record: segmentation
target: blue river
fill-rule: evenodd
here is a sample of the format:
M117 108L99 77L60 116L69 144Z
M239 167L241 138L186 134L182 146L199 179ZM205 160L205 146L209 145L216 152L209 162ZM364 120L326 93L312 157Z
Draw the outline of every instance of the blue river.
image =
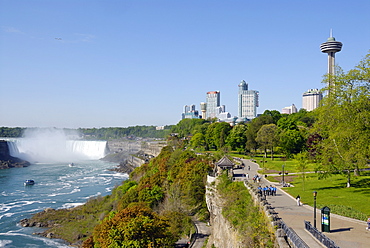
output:
M42 247L70 247L62 240L50 239L31 234L41 232L40 228L23 227L19 225L19 221L25 218L29 218L36 213L42 211L46 208L52 208L56 209L73 207L85 203L89 198L109 194L113 188L121 183L128 178L128 175L107 170L115 167L115 164L98 160L83 160L75 163L71 168L68 163L36 163L24 168L15 168L0 170L0 247L14 248L15 247L29 247L33 248ZM28 179L33 179L36 183L31 186L24 186L24 181Z

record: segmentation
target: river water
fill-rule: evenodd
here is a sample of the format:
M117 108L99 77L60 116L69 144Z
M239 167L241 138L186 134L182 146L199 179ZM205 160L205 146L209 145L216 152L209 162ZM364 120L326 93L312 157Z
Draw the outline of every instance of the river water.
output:
M22 248L27 247L35 248L40 247L69 247L66 243L61 240L50 239L31 234L35 232L41 232L40 228L23 227L19 225L19 221L25 218L29 218L34 214L41 211L46 208L52 208L56 209L73 207L82 204L92 197L100 195L106 195L110 193L114 186L121 184L123 180L127 179L127 175L114 172L107 170L117 165L99 160L85 160L76 162L71 168L68 163L36 163L24 168L15 168L0 170L0 247L14 248L18 247ZM33 179L36 183L31 186L24 186L24 181L28 179Z

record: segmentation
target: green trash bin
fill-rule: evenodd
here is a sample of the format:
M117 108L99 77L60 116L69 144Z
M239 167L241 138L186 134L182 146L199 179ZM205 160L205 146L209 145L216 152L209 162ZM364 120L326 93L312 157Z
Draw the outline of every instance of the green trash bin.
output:
M322 232L330 232L330 208L326 206L321 209L321 226Z

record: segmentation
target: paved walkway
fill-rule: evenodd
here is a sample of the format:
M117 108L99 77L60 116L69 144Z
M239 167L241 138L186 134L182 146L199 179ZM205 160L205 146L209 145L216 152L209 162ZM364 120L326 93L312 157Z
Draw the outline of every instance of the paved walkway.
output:
M304 220L310 221L313 226L313 208L307 205L297 206L296 200L291 196L281 189L281 185L262 179L260 183L262 185L270 185L274 184L278 189L276 196L267 196L267 200L286 224L294 230L306 244L313 248L316 247L324 247L321 243L314 238L309 232L305 230L304 224ZM324 232L325 235L336 243L336 245L342 248L370 248L370 231L366 231L366 222L353 219L333 214L330 215L331 224L330 222L331 233ZM243 160L246 168L234 170L235 176L240 178L245 173L249 173L249 181L253 183L252 177L258 173L259 165L248 160ZM319 209L316 214L316 219L317 227L321 232L321 214ZM250 166L250 171L248 171L248 166Z
M210 234L210 229L208 225L206 223L193 219L193 222L196 228L196 231L193 238L193 242L191 242L190 238L184 238L178 241L175 246L177 248L188 248L186 247L193 248L201 248L203 247L205 242L208 238L211 233Z

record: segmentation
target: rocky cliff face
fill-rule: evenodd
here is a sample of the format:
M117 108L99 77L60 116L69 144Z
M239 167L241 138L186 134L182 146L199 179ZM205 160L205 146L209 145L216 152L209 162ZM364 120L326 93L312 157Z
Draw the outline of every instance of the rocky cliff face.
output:
M223 201L219 196L216 191L214 182L215 178L209 176L207 177L206 200L207 206L210 213L210 221L211 235L208 239L207 248L211 248L212 246L219 247L238 248L244 247L240 240L239 234L223 216L222 213Z
M6 169L14 167L25 167L30 165L30 163L28 162L15 157L10 156L8 145L6 140L0 140L0 169Z

